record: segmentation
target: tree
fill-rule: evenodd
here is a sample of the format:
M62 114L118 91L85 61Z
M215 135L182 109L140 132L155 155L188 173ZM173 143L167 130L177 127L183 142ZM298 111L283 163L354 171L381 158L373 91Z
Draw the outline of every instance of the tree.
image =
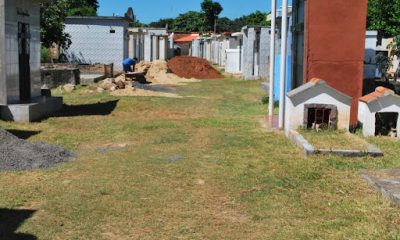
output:
M214 27L219 15L223 10L223 8L219 2L215 2L211 0L204 0L201 4L201 8L203 12L206 19L208 28L207 30L214 30L215 31Z
M189 11L189 12L182 14L181 14L175 19L173 31L186 32L204 32L207 28L207 26L204 20L204 16L202 13L194 11Z
M240 30L240 27L237 25L236 25L235 21L233 21L230 19L226 17L223 17L219 19L217 23L217 32L221 33L224 32L235 32Z
M41 4L41 40L44 47L51 47L54 43L58 44L61 48L68 48L70 44L70 36L64 32L65 25L64 24L65 18L68 16L73 16L77 15L84 16L93 16L97 15L98 4L98 0L56 0L52 1L49 1Z
M270 26L270 22L268 21L267 20L267 15L269 14L259 11L257 11L255 12L243 17L244 19L245 25L249 25L266 26Z
M97 10L99 6L97 0L68 0L69 4L68 16L96 16L97 14Z
M150 23L149 26L152 27L156 27L161 28L168 27L168 29L172 29L171 30L175 28L175 20L177 19L171 18L167 18L165 19L161 19L155 22Z
M43 46L48 48L52 46L53 43L56 43L60 45L60 47L68 47L70 44L69 35L64 32L65 25L64 24L65 17L67 16L67 10L69 5L67 0L56 0L58 1L46 2L41 4L41 39Z
M369 0L368 6L367 28L370 30L377 30L380 37L384 37L386 38L390 37L397 36L400 31L400 0Z

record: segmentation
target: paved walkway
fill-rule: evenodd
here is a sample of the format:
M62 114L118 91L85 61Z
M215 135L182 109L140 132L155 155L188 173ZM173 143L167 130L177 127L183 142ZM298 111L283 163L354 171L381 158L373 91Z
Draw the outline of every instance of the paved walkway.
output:
M379 191L383 196L392 200L400 206L400 169L389 169L387 170L376 170L362 171L360 174L365 180Z

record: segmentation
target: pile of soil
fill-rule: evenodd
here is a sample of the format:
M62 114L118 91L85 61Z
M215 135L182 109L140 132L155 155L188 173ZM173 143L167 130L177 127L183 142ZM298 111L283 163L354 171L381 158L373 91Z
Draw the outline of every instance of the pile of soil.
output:
M166 61L162 60L155 60L157 61L149 62L141 62L136 65L135 70L137 72L144 72L146 80L152 82L152 84L161 84L180 85L184 85L189 82L196 82L196 80L187 78L180 77L173 73L172 74Z
M0 171L15 171L35 169L52 167L58 164L69 160L73 157L72 153L60 147L46 144L42 142L31 142L21 139L2 129L0 129Z
M184 78L207 79L216 79L224 77L205 60L200 58L186 56L173 57L168 63L168 66L171 71L178 76Z

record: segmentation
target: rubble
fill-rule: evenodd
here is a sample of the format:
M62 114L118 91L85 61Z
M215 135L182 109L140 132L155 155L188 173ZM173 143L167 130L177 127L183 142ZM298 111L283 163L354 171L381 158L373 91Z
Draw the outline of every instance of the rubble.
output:
M74 157L72 153L58 146L51 145L41 142L31 142L21 139L2 129L0 129L0 171L17 171L52 167L58 164L69 160Z
M73 92L75 89L75 85L73 84L67 84L65 85L64 85L62 89L66 92L69 93Z

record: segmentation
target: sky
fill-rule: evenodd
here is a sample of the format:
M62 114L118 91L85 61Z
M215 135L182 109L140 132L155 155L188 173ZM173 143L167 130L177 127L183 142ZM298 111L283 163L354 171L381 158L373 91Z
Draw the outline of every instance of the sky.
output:
M134 8L135 13L139 22L148 23L159 20L161 18L174 18L180 14L191 10L200 11L200 4L203 0L99 0L100 7L98 15L103 16L111 16L115 15L122 16L126 11L130 7ZM259 10L260 11L269 12L271 8L271 0L216 0L223 6L224 10L220 16L223 17L236 18Z

